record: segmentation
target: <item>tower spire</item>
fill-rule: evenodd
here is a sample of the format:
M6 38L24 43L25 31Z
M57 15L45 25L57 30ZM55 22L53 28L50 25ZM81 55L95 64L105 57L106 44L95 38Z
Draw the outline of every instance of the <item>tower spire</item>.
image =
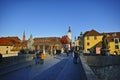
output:
M25 32L24 30L23 37L22 41L24 42L26 39Z
M71 32L70 25L68 31L69 32Z

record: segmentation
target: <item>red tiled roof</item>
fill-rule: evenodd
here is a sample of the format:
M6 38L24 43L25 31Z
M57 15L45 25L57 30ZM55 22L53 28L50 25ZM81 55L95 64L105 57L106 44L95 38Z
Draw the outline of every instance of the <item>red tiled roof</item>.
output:
M104 33L108 35L107 36L108 42L112 42L114 39L115 38L119 38L120 41L120 32L110 32L108 33ZM102 34L103 34L103 33L102 32Z
M23 48L24 49L25 49L27 45L27 41L21 42L21 40L17 37L1 37L0 40L0 46L12 46L14 47L10 50L14 51L18 51Z
M108 39L108 42L113 42L114 40L114 38L119 38L120 41L120 36L113 36L115 37L111 36L106 38Z
M85 36L98 36L102 35L98 32L92 29L91 31L86 31L84 35Z
M62 44L63 43L70 44L70 40L67 36L63 36L61 39Z
M109 32L104 34L107 34L107 36L120 36L120 32ZM103 33L102 32L102 34L103 34Z
M55 37L44 37L42 38L34 38L34 42L33 45L48 45L61 44L60 39L61 38Z
M11 42L12 41L6 38L0 38L0 46L12 46L14 44Z
M16 42L20 42L21 40L16 36L12 37L5 37Z
M0 40L0 45L3 46L11 46L17 44L18 44L20 43L20 39L17 37L1 37Z

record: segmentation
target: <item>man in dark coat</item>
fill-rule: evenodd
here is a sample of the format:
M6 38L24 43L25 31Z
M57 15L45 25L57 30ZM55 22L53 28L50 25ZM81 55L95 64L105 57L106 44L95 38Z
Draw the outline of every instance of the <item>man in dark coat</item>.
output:
M78 54L78 52L76 51L74 51L74 56L73 61L76 65L77 64Z

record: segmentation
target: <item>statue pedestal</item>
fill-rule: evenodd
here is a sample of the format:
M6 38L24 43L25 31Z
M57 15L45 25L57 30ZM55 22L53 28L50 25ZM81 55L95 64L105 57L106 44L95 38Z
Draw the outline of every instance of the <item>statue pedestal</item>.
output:
M109 50L110 49L101 49L101 55L105 56L109 56L110 55Z

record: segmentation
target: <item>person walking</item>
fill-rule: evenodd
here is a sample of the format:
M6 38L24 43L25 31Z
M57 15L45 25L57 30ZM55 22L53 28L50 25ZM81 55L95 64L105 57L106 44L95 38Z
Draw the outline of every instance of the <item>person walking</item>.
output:
M44 64L45 54L42 52L40 56L41 60L41 64Z
M73 63L77 64L78 56L78 51L75 50L73 54L74 54L73 57Z
M66 50L65 52L68 57L69 55L69 50Z
M40 56L39 51L36 51L33 59L34 59L36 64L39 64L40 62Z

